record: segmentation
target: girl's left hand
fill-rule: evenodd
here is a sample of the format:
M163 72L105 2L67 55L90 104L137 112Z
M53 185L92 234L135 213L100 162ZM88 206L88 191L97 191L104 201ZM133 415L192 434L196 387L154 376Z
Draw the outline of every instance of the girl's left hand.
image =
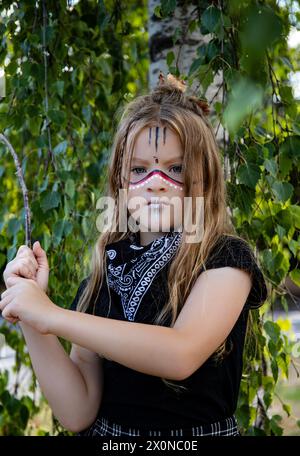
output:
M48 334L48 323L49 319L59 308L50 300L46 294L37 284L36 280L18 277L9 277L7 280L10 287L1 294L0 309L2 312L2 317L11 322L16 322L16 319L26 323L42 334Z

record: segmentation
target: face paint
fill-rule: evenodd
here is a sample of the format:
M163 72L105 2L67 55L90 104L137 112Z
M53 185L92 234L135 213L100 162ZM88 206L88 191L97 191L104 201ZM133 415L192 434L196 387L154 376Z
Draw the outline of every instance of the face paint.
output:
M170 186L178 189L183 190L183 178L182 173L178 173L178 180L173 178L169 173L162 170L156 169L149 173L144 177L142 179L133 181L129 179L130 189L137 188L141 187L145 185L149 182L156 176L162 180ZM160 127L156 125L155 130L155 148L157 153L158 141L160 134ZM166 125L163 129L163 146L166 142L166 132L167 128ZM148 142L151 146L152 128L153 127L149 127L149 136ZM156 164L158 164L159 160L157 156L153 156ZM178 166L177 164L173 166Z
M155 128L155 149L157 153L158 141L160 128L161 127L157 126ZM166 138L166 128L168 127L163 127L163 143L165 146ZM149 127L149 142L148 140L149 145L151 145L152 127Z
M178 181L167 175L164 171L156 169L152 171L148 174L148 175L137 182L129 182L130 184L129 189L133 189L142 187L146 185L153 180L156 176L173 188L177 188L178 189L183 190L183 183Z

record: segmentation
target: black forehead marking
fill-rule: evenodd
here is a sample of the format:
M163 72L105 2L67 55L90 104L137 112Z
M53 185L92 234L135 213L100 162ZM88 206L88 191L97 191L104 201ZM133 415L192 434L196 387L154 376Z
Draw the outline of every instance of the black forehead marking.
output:
M166 127L164 127L163 130L163 143L165 146L166 136Z
M157 153L158 140L159 134L159 127L156 127L156 132L155 143L155 147Z
M151 143L151 135L152 129L150 126L149 131L149 146Z

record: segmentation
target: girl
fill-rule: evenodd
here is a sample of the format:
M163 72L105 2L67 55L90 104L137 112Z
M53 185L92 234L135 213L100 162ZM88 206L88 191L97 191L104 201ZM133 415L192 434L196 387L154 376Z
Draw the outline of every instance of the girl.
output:
M58 306L46 296L49 269L45 252L36 241L32 250L21 245L15 259L7 265L4 275L7 290L2 293L0 306L4 319L20 322L39 383L55 415L64 427L80 435L159 436L240 435L235 415L241 377L244 344L251 312L263 304L268 295L264 277L247 242L235 234L226 205L226 195L220 157L213 130L207 118L208 108L205 103L185 93L185 84L170 74L166 80L161 74L157 87L150 94L139 96L128 104L121 118L115 137L109 171L108 195L115 203L111 229L102 232L97 240L93 254L90 274L82 280L69 310ZM197 216L197 203L191 206L196 233L202 232L201 239L191 236L182 209L186 198L203 201L202 218ZM71 354L67 355L57 337L62 337L72 342ZM124 207L127 220L125 232L120 230L123 220L120 216ZM139 199L139 214L135 212L134 200ZM128 193L121 199L121 191Z

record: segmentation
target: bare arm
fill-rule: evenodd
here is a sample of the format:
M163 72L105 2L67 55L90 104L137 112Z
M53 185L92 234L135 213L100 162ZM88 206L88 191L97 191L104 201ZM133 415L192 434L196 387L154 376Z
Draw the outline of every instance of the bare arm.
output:
M191 375L208 357L229 334L242 310L251 287L251 280L248 273L237 268L225 267L200 274L176 320L174 327L168 327L111 319L68 310L55 305L33 280L18 277L10 278L11 287L3 293L0 305L4 318L16 318L29 324L44 335L53 335L64 338L106 358L143 373L173 380L181 380Z
M181 380L186 378L202 365L205 361L228 336L241 312L251 288L251 279L249 273L236 268L225 267L207 271L200 274L176 320L174 327L167 327L141 323L116 320L72 311L58 307L50 310L47 320L48 333L57 335L132 369L150 375L162 377L173 380Z
M42 334L33 327L23 321L19 323L27 345L33 368L43 392L47 399L54 414L63 426L71 431L76 432L85 428L95 419L101 401L103 386L101 358L96 354L82 347L73 345L69 357L56 336L51 334ZM11 278L24 276L26 280L33 279L40 289L46 291L48 287L49 268L46 253L36 241L32 250L23 244L19 249L15 259L9 262L6 267L3 276L7 289L9 289L8 283ZM7 318L13 323L19 320L18 318ZM22 305L24 301L21 296Z
M72 432L77 432L87 427L94 421L101 402L103 385L101 359L98 355L78 346L73 345L70 356L66 353L63 347L57 337L53 335L42 335L28 325L23 322L19 322L21 328L28 348L33 368L38 380L40 386L55 416L64 427Z

